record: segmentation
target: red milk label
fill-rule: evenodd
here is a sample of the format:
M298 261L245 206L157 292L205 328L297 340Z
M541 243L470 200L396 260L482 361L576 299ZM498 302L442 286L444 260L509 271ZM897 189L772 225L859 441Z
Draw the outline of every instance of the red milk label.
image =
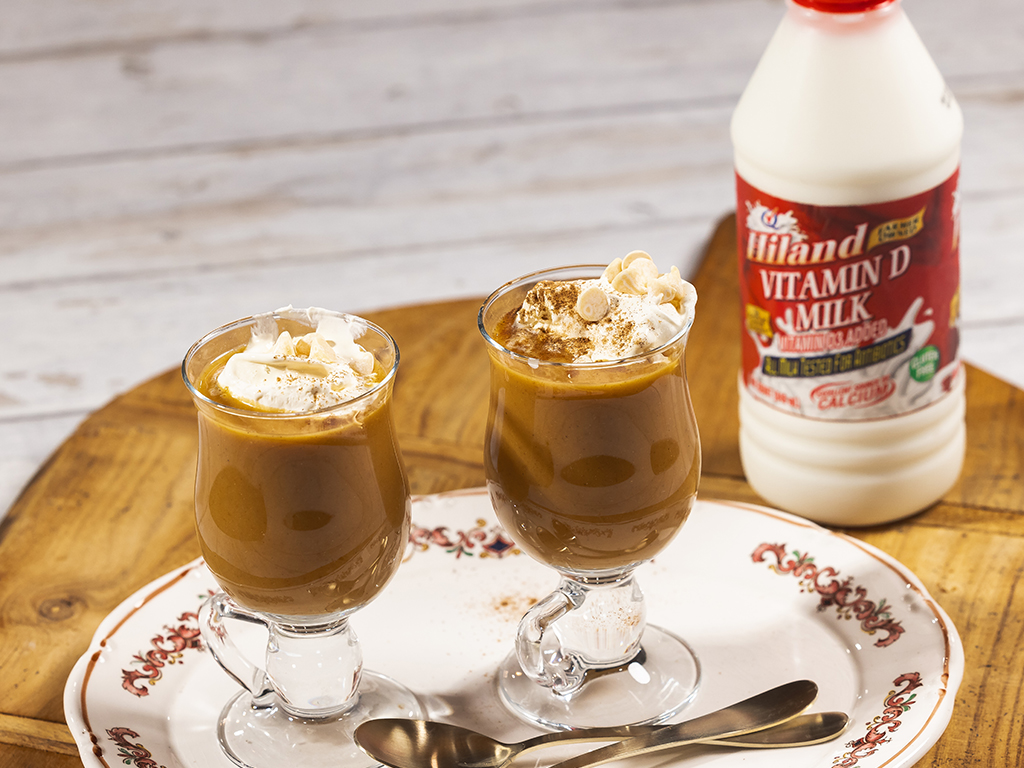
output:
M759 191L737 175L737 230L743 332L742 347L743 384L751 396L782 411L822 420L853 421L897 416L929 405L948 393L960 371L958 352L959 287L959 198L958 171L939 186L912 197L863 206L818 206L789 202Z

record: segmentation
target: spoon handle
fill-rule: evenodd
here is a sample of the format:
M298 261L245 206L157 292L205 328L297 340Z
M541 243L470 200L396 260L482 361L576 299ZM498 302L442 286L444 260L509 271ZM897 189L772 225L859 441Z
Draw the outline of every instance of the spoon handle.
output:
M665 726L647 725L625 725L621 726L591 727L581 729L565 730L546 733L530 738L520 744L516 754L544 747L559 744L618 741L652 733Z
M848 726L849 718L844 712L829 711L811 714L804 714L774 726L744 734L701 741L700 744L748 748L782 748L814 745L835 739ZM607 740L602 738L591 738L582 734L577 742ZM635 736L657 728L659 726L642 726L642 730L636 731ZM534 748L532 744L524 749Z
M628 737L621 741L555 764L552 768L587 768L608 762L692 743L725 739L765 729L785 722L795 717L812 703L817 693L817 686L811 681L804 680L788 683L722 709L682 723L652 727L647 732Z
M799 716L776 726L737 736L700 742L706 744L733 747L760 748L778 748L806 746L833 740L845 730L850 718L843 712L830 711Z

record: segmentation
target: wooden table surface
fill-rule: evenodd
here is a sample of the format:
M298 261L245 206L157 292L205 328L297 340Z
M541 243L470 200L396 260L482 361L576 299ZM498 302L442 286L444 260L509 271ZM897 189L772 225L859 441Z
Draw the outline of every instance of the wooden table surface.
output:
M69 766L79 763L61 711L65 679L103 617L138 587L197 556L192 499L197 443L194 409L175 369L138 387L91 415L40 471L0 527L0 712L0 766ZM968 367L968 453L963 477L938 505L901 523L850 532L896 557L916 573L949 614L963 639L968 664L949 728L920 765L1005 767L1019 764L1024 745L1020 724L1024 715L1024 595L1018 587L1024 567L1024 484L1019 473L1024 452L1024 393L983 372ZM370 315L394 334L403 353L394 402L399 436L415 494L482 485L481 447L487 398L486 355L474 323L479 299L396 308ZM734 264L734 219L727 219L719 226L695 281L700 297L687 360L704 453L701 496L758 502L742 475L738 457L735 373L738 367L739 313Z

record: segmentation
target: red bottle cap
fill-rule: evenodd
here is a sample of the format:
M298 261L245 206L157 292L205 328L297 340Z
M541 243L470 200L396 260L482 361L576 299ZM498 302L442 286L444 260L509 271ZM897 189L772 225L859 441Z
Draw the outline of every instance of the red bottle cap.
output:
M797 5L821 12L842 14L843 13L860 13L876 9L892 3L897 0L793 0Z

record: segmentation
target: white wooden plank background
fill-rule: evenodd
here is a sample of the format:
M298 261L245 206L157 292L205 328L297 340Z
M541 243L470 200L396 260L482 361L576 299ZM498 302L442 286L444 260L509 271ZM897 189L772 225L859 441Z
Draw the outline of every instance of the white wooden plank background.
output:
M374 0L4 0L0 7L0 498L0 512L82 418L117 394L177 364L192 340L220 323L285 304L316 304L354 311L480 294L527 270L559 263L603 260L640 246L689 273L714 223L734 205L728 123L733 106L784 9L780 0ZM963 354L970 361L1024 387L1024 4L1017 0L905 0L907 10L964 108Z

